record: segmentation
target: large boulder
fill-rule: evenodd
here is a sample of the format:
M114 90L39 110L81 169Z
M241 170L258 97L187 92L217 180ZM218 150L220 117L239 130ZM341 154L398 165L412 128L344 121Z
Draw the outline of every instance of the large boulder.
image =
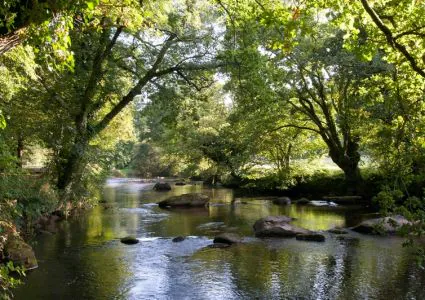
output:
M280 197L273 200L274 205L275 204L280 205L290 205L291 203L291 202L290 198L286 197Z
M240 236L234 233L222 233L214 238L213 243L217 243L232 244L240 243L242 240Z
M178 196L174 196L166 199L158 203L159 207L163 207L161 208L168 207L202 207L206 205L209 201L209 196L204 194L198 193L187 193L189 194L185 194Z
M167 191L171 190L171 188L170 184L165 182L166 183L159 183L159 182L154 185L153 190L160 191Z
M311 232L307 230L290 224L289 223L294 219L286 216L269 216L256 221L253 227L254 227L255 236L260 237L293 237L299 234L307 234Z
M397 215L395 216L370 219L362 222L356 226L352 228L352 230L358 232L366 234L374 234L379 235L394 234L403 226L407 226L413 224L401 215Z
M4 250L6 259L12 261L15 265L24 267L27 270L36 269L38 265L34 252L31 246L24 242L21 238L14 236L10 236L5 246Z

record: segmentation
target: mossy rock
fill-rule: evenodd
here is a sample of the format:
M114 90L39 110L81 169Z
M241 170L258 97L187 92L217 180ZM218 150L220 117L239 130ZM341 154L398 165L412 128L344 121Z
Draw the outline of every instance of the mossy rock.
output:
M33 250L31 246L26 243L19 237L11 236L13 237L9 237L8 241L4 249L6 259L12 261L15 265L23 267L28 270L34 269L38 267L38 263Z
M352 228L352 230L361 233L365 234L380 235L387 235L396 234L398 230L399 230L404 226L409 226L413 224L402 216L397 215L395 216L370 219L362 222L358 225Z

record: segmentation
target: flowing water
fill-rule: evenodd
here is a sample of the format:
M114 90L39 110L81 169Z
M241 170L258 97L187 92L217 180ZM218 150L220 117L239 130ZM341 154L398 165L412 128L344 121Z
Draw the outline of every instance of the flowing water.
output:
M83 213L59 224L58 234L38 236L33 245L39 261L39 268L29 273L24 285L15 291L16 299L362 299L425 299L425 271L419 268L410 250L402 247L402 239L394 237L373 237L350 233L355 239L342 241L327 233L325 243L299 241L292 239L256 239L253 235L252 225L259 218L270 215L289 215L297 218L294 224L313 230L324 230L337 226L352 226L361 220L371 216L358 209L351 207L278 206L263 198L241 198L231 204L235 197L231 189L213 189L197 185L175 187L169 192L154 192L150 184L125 181L109 181L104 192L104 199L108 204ZM212 197L210 208L200 209L163 210L154 203L167 197L188 192L204 192ZM244 237L244 243L224 249L205 248L212 243L212 237L221 232L235 232ZM128 245L121 244L118 238L132 234L140 240L140 244ZM185 240L179 243L171 242L175 236L187 236Z

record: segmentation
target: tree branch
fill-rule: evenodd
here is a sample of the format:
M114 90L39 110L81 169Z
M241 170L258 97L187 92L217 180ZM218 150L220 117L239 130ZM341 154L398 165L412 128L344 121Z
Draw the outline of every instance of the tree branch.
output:
M295 128L303 130L307 130L315 132L321 135L320 131L314 128L292 124L286 124L281 126L280 126L273 129L268 132L270 132L277 131L284 128Z
M157 73L156 71L162 62L168 49L172 46L173 42L176 37L173 33L166 41L160 51L155 61L150 70L145 73L145 74L129 92L124 96L121 99L103 118L103 119L93 126L92 131L90 134L90 138L92 138L98 133L107 127L107 126L113 119L117 115L133 100L135 96L139 94L142 88L152 79L159 76ZM168 73L164 73L160 75L161 76Z
M383 23L381 19L375 11L369 4L367 0L361 0L362 5L380 31L384 34L389 45L400 52L409 62L413 70L422 77L425 78L425 70L421 69L415 59L406 48L405 46L397 42L392 33L390 29Z

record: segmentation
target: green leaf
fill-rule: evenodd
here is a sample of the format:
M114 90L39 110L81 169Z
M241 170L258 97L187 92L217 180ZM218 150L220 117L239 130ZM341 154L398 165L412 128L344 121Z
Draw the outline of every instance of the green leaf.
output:
M6 121L4 117L1 112L0 110L0 129L4 129L6 126Z
M95 2L88 2L86 3L89 10L93 10L95 7Z

